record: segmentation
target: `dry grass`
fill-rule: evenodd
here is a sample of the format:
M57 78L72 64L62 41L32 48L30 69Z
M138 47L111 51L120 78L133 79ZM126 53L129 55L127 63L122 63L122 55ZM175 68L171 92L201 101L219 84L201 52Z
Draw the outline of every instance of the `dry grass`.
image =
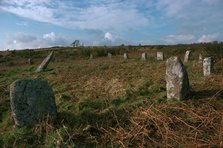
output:
M217 110L209 103L202 104L199 108L192 108L185 104L181 103L179 104L150 105L150 107L137 110L132 116L130 120L131 124L127 127L110 128L107 130L102 128L106 133L104 137L108 141L112 141L112 143L119 145L122 147L214 147L222 147L223 137L223 131L222 127L223 117L222 110Z

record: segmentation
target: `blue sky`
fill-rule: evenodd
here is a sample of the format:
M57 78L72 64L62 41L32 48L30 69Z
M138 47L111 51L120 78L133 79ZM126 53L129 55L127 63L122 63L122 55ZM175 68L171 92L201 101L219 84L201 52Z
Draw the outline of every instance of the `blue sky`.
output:
M147 44L170 44L187 43L216 41L223 41L223 0L0 0L0 50L13 49L36 48L47 47L61 45L70 45L74 40L79 39L86 45L117 45L124 44L128 45Z

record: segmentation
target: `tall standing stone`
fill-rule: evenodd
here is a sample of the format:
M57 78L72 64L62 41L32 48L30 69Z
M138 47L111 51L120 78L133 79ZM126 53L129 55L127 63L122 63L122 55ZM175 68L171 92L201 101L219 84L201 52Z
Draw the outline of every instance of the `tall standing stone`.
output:
M126 60L130 57L128 57L128 53L124 53L123 58L124 56L124 60Z
M166 81L167 95L167 99L169 99L174 98L178 100L182 100L185 99L185 98L189 92L189 81L187 72L183 64L179 58L177 57L172 57L168 59L166 63Z
M203 63L203 72L204 76L208 76L211 75L213 67L212 64L212 58L210 57L206 58L204 58Z
M157 60L163 60L164 59L164 55L163 52L157 52Z
M42 62L38 67L36 70L36 72L40 72L44 71L47 67L50 61L52 60L53 56L53 50Z
M187 50L184 57L184 61L185 63L189 61L191 58L191 51L189 50Z
M142 53L142 55L141 59L143 60L147 60L147 53L143 52L145 53Z
M51 119L55 119L56 117L57 112L54 95L53 91L49 86L47 82L48 81L38 80L17 80L10 85L10 101L12 113L12 115L14 119L16 125L21 126L30 126L41 121L45 120L46 118Z
M112 58L112 54L110 53L108 53L108 57L111 58Z
M202 63L203 61L203 59L202 54L199 54L199 63Z

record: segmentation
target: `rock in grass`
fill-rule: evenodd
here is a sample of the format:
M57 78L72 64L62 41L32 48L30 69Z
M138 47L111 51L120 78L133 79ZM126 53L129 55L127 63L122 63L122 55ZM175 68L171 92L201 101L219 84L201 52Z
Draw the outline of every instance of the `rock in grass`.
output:
M10 85L10 103L13 117L16 125L21 126L31 126L41 121L46 120L46 118L52 120L56 118L57 111L56 107L54 94L53 91L46 81L40 80L17 80Z
M36 72L40 72L44 71L47 67L50 61L52 60L53 56L53 50L42 62L38 67L36 70Z
M189 61L191 58L191 51L189 50L187 50L184 57L184 61L185 63Z
M164 59L164 55L163 52L157 52L157 60L163 60Z
M141 60L147 60L147 53L142 53Z
M189 81L187 72L183 64L179 58L177 57L172 57L168 59L166 63L166 82L167 94L167 98L168 100L174 98L178 100L182 100L186 98L186 97L189 92Z
M208 76L211 75L213 67L212 69L213 65L212 67L212 58L210 57L206 58L204 58L203 63L203 72L204 76Z
M123 58L124 56L124 60L126 60L130 57L128 57L128 53L124 53Z

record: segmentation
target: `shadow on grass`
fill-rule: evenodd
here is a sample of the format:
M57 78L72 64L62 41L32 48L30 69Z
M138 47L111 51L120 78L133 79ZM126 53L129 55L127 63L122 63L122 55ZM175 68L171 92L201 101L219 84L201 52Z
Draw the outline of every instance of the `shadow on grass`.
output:
M70 127L71 128L77 128L84 127L88 125L106 127L115 127L119 125L120 124L127 124L129 118L129 114L126 110L122 109L117 109L119 110L109 110L101 112L95 112L91 110L87 110L81 111L82 112L76 114L69 112L62 112L58 113L58 115L57 120L59 124L65 124L65 125Z
M223 89L212 89L210 90L204 90L194 91L194 90L190 92L189 96L188 97L188 98L193 99L205 99L210 98L223 99Z
M8 111L10 110L10 100L2 100L4 101L0 101L0 124L2 122L3 118L3 114Z
M103 133L100 129L101 127L103 128L112 127L116 127L120 125L123 126L123 124L126 124L129 117L127 112L123 110L108 111L100 112L95 112L91 110L85 110L78 113L66 112L66 111L58 113L57 124L57 125L59 129L61 125L65 125L72 136L73 137L70 137L71 142L77 147L97 147L99 141L100 142L102 143L101 138L102 135L103 137Z

